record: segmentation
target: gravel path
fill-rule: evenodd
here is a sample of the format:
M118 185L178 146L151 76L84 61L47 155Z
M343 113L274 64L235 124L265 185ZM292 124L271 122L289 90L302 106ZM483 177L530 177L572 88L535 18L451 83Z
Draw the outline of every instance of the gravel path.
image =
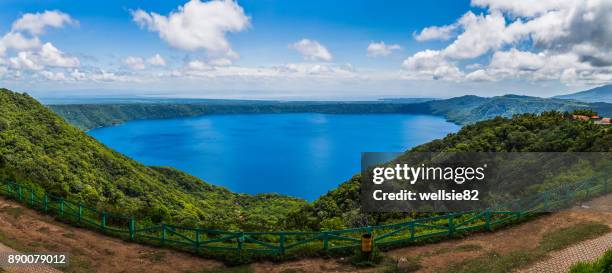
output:
M571 266L572 265L579 261L592 261L602 256L605 251L612 248L612 232L611 232L603 236L576 244L568 248L550 253L550 258L537 263L528 269L519 271L519 272L532 273L553 273L568 272Z

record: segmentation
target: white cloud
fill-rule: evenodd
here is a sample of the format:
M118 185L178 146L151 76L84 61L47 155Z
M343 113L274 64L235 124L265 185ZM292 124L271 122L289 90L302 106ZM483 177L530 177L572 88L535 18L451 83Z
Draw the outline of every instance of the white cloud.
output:
M11 49L18 50L28 50L36 48L41 46L40 40L36 37L30 38L24 37L21 33L13 32L9 32L0 38L0 56L4 56L7 50Z
M567 83L580 82L591 84L604 84L610 82L612 67L612 27L612 2L597 0L536 0L514 1L490 0L472 0L472 5L486 9L483 14L475 14L469 11L451 25L425 28L414 38L420 41L455 37L445 48L418 52L406 60L403 64L427 61L438 64L450 71L455 71L448 64L461 60L469 70L472 65L466 62L491 54L490 64L474 67L475 71L464 75L464 79L480 81L510 78L526 79L531 81L554 80ZM419 74L433 74L431 68L423 68L425 73L412 72ZM434 56L429 56L432 52L440 52Z
M505 43L512 42L513 37L504 32L505 28L505 19L503 15L497 12L485 15L476 15L472 12L468 12L458 22L464 30L451 44L442 51L443 55L450 58L459 59L468 59L478 57L494 49L498 49Z
M200 70L198 71L206 70L210 70L212 67L204 62L199 60L192 60L187 63L187 68L191 70Z
M17 56L9 58L10 66L16 69L41 70L46 67L58 67L69 68L78 66L80 62L79 62L78 58L67 55L58 49L50 43L45 43L39 51L23 51L18 53Z
M457 66L444 58L440 51L430 50L426 50L417 53L405 60L402 65L407 73L404 77L412 79L423 79L446 80L458 80L464 75Z
M123 62L128 66L133 69L136 70L141 70L145 69L145 61L143 58L139 57L130 56L126 58L125 58Z
M74 80L79 81L86 80L86 74L82 72L77 69L75 69L70 72L70 78L71 76Z
M54 81L65 81L68 79L63 72L42 71L41 71L40 74L46 78L46 79Z
M157 54L145 59L145 58L133 56L129 56L123 60L123 63L129 67L134 70L142 70L146 68L147 68L147 63L148 65L157 66L165 66L166 62L164 58L159 54Z
M184 5L179 7L177 11L172 12L166 16L155 13L138 10L132 12L133 20L140 26L153 32L157 32L162 39L172 46L180 49L192 51L202 49L206 51L209 55L233 58L238 56L231 48L230 44L225 35L228 32L239 32L244 30L249 26L250 18L246 16L243 9L234 0L216 0L205 2L198 0L192 0Z
M402 48L399 45L395 44L387 45L382 41L377 43L375 42L370 43L367 48L367 52L368 56L386 56L391 54L394 50L398 50Z
M43 33L46 27L60 28L67 24L74 24L77 22L71 18L68 14L58 11L45 11L42 13L28 13L24 14L21 18L12 23L12 31L26 31L33 35L39 35Z
M441 27L435 26L427 27L423 29L420 33L413 33L414 38L418 41L439 40L444 40L442 41L449 40L453 35L459 24L450 24L452 25L440 26Z
M42 70L43 68L42 64L39 63L34 60L33 59L31 53L25 52L19 52L16 57L11 57L9 60L10 67L16 69L39 70Z
M4 63L9 69L4 68L6 71L2 74L9 74L12 79L22 79L22 76L31 76L35 79L41 77L47 80L58 81L63 81L68 79L63 71L68 68L73 68L80 65L79 59L63 52L49 42L42 43L39 37L47 28L60 28L67 24L77 24L69 15L59 11L45 11L41 13L26 13L12 23L11 30L0 37L0 57L6 56L0 63Z
M331 61L332 57L331 53L327 49L327 48L322 45L317 41L308 39L303 39L288 46L298 51L306 60L312 60Z
M159 54L155 54L155 55L150 57L146 60L148 64L158 66L165 66L166 64L166 62L164 58Z
M482 69L479 69L467 74L465 78L470 81L477 81L475 82L484 81L493 81L496 79L495 78L488 74L487 71L486 71Z
M232 61L230 59L224 58L218 58L210 61L210 64L214 66L227 66L232 65Z
M471 5L486 8L488 7L490 10L503 11L515 16L526 17L524 16L531 17L543 14L552 10L559 10L575 4L576 0L526 0L518 1L496 0L471 0Z
M50 43L45 43L38 54L40 56L40 60L44 65L54 67L77 67L80 63L79 59L75 57L67 55L58 49Z

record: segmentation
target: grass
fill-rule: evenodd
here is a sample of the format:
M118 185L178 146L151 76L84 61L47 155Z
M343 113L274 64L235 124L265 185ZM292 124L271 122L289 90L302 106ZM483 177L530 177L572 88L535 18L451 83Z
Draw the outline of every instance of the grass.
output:
M544 236L540 244L540 248L545 251L551 251L565 248L578 242L598 237L610 231L610 228L606 225L594 222L584 222L570 227L561 229L557 231L544 235Z
M0 243L1 243L17 251L22 252L32 252L32 249L26 245L19 241L14 237L11 237L0 231Z
M534 249L515 251L505 255L501 255L495 252L491 252L479 257L465 260L448 266L443 272L450 273L476 273L480 272L499 273L503 273L510 272L544 258L552 251L565 248L581 241L592 239L611 231L609 227L601 223L593 222L584 222L565 228L550 232L544 235L538 247Z
M11 216L12 218L17 219L23 214L23 209L25 208L19 207L4 207L0 209L0 213L1 212L5 213Z
M604 255L597 260L592 262L579 262L573 265L570 270L570 273L595 273L608 272L612 272L612 248L611 248L605 252Z
M67 268L64 269L60 268L61 271L72 273L82 273L93 272L94 270L93 266L91 262L91 261L75 256L71 256L68 264Z
M430 257L444 254L449 253L458 253L476 251L481 250L482 246L475 244L464 244L454 247L445 247L437 249L433 251L422 254L415 257L410 257L404 258L400 261L397 260L387 259L383 262L382 266L381 273L405 273L417 271L423 267L420 262L422 258Z

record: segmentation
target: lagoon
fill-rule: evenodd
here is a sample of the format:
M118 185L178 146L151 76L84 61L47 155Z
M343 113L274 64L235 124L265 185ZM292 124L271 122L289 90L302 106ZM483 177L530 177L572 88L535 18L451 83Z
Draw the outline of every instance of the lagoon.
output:
M188 118L131 121L115 126L93 129L87 133L106 145L144 164L154 166L171 166L198 177L209 183L222 186L236 192L253 194L274 192L314 200L360 171L360 152L400 152L415 146L457 131L459 126L448 122L440 117L427 115L385 114L342 115L309 113L292 114L258 114L212 115Z

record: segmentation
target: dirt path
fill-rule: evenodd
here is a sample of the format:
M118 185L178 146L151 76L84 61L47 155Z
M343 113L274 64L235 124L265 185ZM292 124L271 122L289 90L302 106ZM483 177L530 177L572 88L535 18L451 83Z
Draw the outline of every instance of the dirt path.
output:
M416 272L432 273L440 271L452 264L465 259L475 258L491 252L495 252L503 255L519 250L531 249L537 247L544 234L556 230L572 226L585 221L592 221L604 223L612 227L612 195L598 198L582 206L577 206L570 210L547 215L512 227L506 228L490 233L475 234L465 238L420 246L412 246L393 250L385 253L397 261L419 259L422 268ZM346 265L346 262L333 259L305 259L298 261L278 264L270 263L257 264L253 268L255 272L268 273L293 272L380 272L380 269L357 270L353 267Z
M149 273L162 272L216 272L220 270L228 270L221 263L204 259L189 254L166 249L161 249L127 242L91 231L73 227L57 222L52 218L24 208L16 203L0 198L0 241L12 248L22 252L65 252L71 254L71 266L63 271L70 272L145 272ZM567 211L551 214L511 227L488 233L475 234L465 238L420 246L412 246L390 251L385 254L398 261L418 259L421 265L419 272L438 272L455 262L470 258L474 258L492 252L504 254L537 246L545 233L587 221L594 221L607 224L612 227L612 194ZM298 272L380 272L381 268L369 269L355 269L344 259L310 258L280 263L264 262L238 268L234 268L224 272L258 272L265 273Z
M520 272L529 273L547 273L568 272L571 266L578 261L591 261L595 260L604 254L605 251L612 248L612 233L609 233L601 237L586 241L565 249L550 254L551 258L538 263L531 267L525 270L521 270Z
M9 247L23 253L32 252L47 252L70 253L70 267L61 270L68 272L143 272L151 273L158 272L201 272L207 269L211 270L222 266L219 262L199 258L189 254L171 250L152 247L127 242L84 229L73 227L56 221L52 218L30 209L26 209L14 202L0 197L0 240Z

